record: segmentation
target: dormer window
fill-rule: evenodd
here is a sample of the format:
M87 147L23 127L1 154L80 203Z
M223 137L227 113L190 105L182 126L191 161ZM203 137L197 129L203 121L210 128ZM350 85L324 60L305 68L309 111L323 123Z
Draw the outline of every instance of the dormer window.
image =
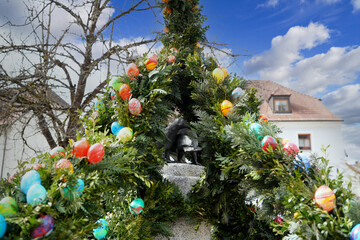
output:
M272 96L270 100L270 106L271 106L274 113L291 113L290 99L290 95L274 95L276 96Z

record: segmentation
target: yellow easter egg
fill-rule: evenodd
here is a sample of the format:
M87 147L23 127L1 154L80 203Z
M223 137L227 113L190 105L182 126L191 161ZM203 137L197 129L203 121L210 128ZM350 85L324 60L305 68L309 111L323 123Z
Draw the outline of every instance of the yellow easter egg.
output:
M224 79L225 78L224 73L220 68L217 68L213 70L212 75L215 80L216 80L218 84L222 82Z

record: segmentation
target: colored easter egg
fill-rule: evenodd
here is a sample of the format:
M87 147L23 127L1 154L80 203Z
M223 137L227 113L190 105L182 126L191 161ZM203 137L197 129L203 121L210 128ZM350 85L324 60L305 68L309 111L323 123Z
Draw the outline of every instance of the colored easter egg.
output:
M237 99L241 97L240 96L243 94L243 90L239 87L235 88L232 92L232 97L233 99Z
M294 160L294 163L296 167L305 167L305 170L308 171L310 167L311 169L311 164L308 157L304 154L302 153L298 153L300 154L297 154Z
M124 143L130 141L133 137L133 131L132 129L128 127L125 127L123 128L118 132L117 137L120 141Z
M54 158L56 156L63 156L63 158L66 154L66 152L64 148L60 146L57 146L50 151L51 158Z
M137 215L141 214L144 208L145 207L144 202L141 198L136 198L138 199L133 200L130 205L129 208L130 212L135 215L135 214Z
M92 164L98 163L99 162L103 159L105 152L103 145L100 143L95 143L95 144L91 146L88 152L87 157L88 161Z
M224 100L221 105L221 111L225 117L230 113L231 113L233 109L233 105L230 101L226 100Z
M104 103L101 101L97 101L94 106L95 110L98 111L102 108L104 107Z
M37 238L41 238L43 236L48 236L53 231L54 225L54 219L49 215L45 215L40 217L39 217L38 221L42 222L40 224L40 225L35 228L34 231L31 232L31 237L37 239Z
M174 53L178 53L178 49L176 48L171 48L170 51Z
M151 71L152 70L157 66L157 59L153 57L152 57L148 59L145 64L146 64L146 68Z
M166 35L167 33L168 35L169 31L168 27L164 27L164 28L163 30Z
M129 78L133 80L137 78L139 74L139 69L135 63L131 63L129 66L128 71L127 69L127 74Z
M44 201L47 195L47 192L45 188L40 184L35 184L31 186L31 187L28 191L26 198L27 203L31 204L32 205L36 205Z
M79 158L88 156L87 155L87 153L90 147L88 141L84 138L83 138L78 141L74 143L72 155Z
M7 224L4 216L0 214L0 238L1 238L5 235L7 226Z
M60 169L68 169L71 175L73 172L73 166L71 162L67 159L63 158L64 159L61 159L56 163L55 168Z
M110 96L112 100L116 97L116 94L113 92L111 92Z
M128 107L129 111L132 115L136 115L140 114L141 110L141 104L139 100L135 98L132 98L129 102Z
M14 198L10 197L4 197L0 202L0 214L1 214L6 217L9 216L13 215L17 213L18 207L16 202Z
M273 152L278 145L277 141L272 137L270 136L265 136L262 141L261 144L262 149L266 152L272 151L270 149L269 151L269 146L270 146Z
M113 122L111 125L111 132L116 136L118 133L124 126L119 124L118 122Z
M258 123L251 123L249 127L249 132L257 137L258 140L259 138L259 140L263 138L263 133L262 135L263 129L263 127Z
M119 91L120 88L122 84L120 81L120 78L115 78L117 79L114 79L112 83L112 87L113 87L115 91Z
M172 11L171 10L170 8L166 7L165 8L163 12L164 17L165 16L170 15Z
M296 144L289 142L287 143L283 146L283 151L290 155L297 155L295 154L299 153L299 149Z
M130 90L131 92L130 86L127 84L123 84L120 88L119 92L120 96L123 100L129 99L131 95Z
M282 146L285 146L287 144L285 143L291 142L287 139L282 139L281 142Z
M266 115L262 114L264 115L260 115L259 118L260 123L268 123L268 117L267 119Z
M336 198L334 193L328 186L324 185L322 185L316 190L314 198L315 198L315 202L319 207L328 212L329 212L334 209L336 202Z
M274 221L278 222L280 225L283 225L283 221L284 222L282 218L280 216L276 216L274 219Z
M169 0L161 0L165 3L168 3Z
M225 67L221 66L219 68L223 71L224 75L224 79L225 78L229 75L227 69Z
M107 233L109 228L108 229L108 224L106 220L104 219L100 219L96 222L100 224L102 224L98 227L93 229L93 234L96 239L101 239L105 237L106 237Z
M350 233L350 240L360 240L360 224L358 224L354 227L353 227ZM1 238L1 233L0 236Z
M225 78L224 73L220 68L217 68L213 70L212 75L215 80L216 80L218 84L222 82L224 79Z
M167 63L170 64L175 63L176 59L177 58L173 55L169 55L167 58Z
M23 192L23 193L27 194L28 191L32 185L37 184L41 184L40 174L35 170L31 170L24 174L24 175L21 179L21 189Z
M68 186L63 189L64 191L64 197L71 200L74 198L72 197L80 197L82 194L84 190L84 181L81 179L77 179L77 181L75 185L71 187L69 186Z

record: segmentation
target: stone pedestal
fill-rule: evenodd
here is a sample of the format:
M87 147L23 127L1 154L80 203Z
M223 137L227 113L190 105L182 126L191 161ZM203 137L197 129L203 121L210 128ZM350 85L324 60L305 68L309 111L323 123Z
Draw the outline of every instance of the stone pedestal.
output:
M204 167L196 165L179 163L170 163L165 165L161 172L164 178L177 185L178 185L181 191L184 196L190 191L192 187L199 179L204 170ZM202 223L196 232L194 229L195 225L187 222L185 218L179 218L170 226L174 236L169 238L172 240L211 240L211 226L207 224ZM154 240L164 240L168 238L161 236L157 236Z

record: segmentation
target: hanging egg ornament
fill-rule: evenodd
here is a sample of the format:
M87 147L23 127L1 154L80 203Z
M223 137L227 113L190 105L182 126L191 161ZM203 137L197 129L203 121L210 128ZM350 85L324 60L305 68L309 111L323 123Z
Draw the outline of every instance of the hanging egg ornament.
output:
M135 63L131 63L129 66L128 71L127 69L127 74L129 78L133 80L137 78L139 74L139 69Z
M311 164L308 157L304 154L302 153L298 153L300 154L297 154L294 160L294 163L296 167L305 167L305 169L308 173L309 169L310 167L311 169Z
M112 87L113 87L115 91L119 91L120 88L122 84L120 81L120 78L115 78L112 83Z
M277 141L274 138L270 136L265 136L262 141L261 144L262 149L266 152L272 151L268 149L270 145L273 152L275 149L278 145Z
M108 232L108 224L106 220L104 219L100 219L96 222L100 224L102 224L98 227L93 229L93 234L96 239L101 239L105 238Z
M263 138L264 137L262 133L263 131L263 127L258 123L251 123L249 127L249 132L256 136L259 140Z
M155 68L157 65L157 59L153 57L152 57L148 59L145 64L146 64L146 68L150 71L154 69L155 69Z
M315 198L315 203L321 208L325 211L329 212L334 209L336 202L336 198L334 193L328 186L324 185L322 185L316 190L314 198Z
M226 100L224 100L221 105L221 111L225 117L230 113L231 113L233 109L233 105L230 101Z
M83 138L78 141L74 143L73 150L72 154L73 156L79 158L88 156L87 155L87 153L90 147L88 141L84 138Z
M105 152L103 145L101 143L97 143L93 145L92 145L89 150L87 156L88 161L92 164L98 163L99 162L103 159Z
M28 191L26 198L27 203L31 204L32 205L36 205L43 202L45 199L47 195L47 192L45 188L40 184L34 184Z
M64 197L71 200L74 198L72 197L80 197L82 194L84 190L85 184L84 186L84 181L81 179L77 179L77 181L75 185L71 187L69 186L65 187L64 190Z
M0 202L0 214L1 214L6 217L8 216L15 215L17 213L18 207L16 202L14 198L8 196L8 197L3 198Z
M35 170L31 170L24 174L24 175L21 179L21 189L23 192L23 193L27 194L28 191L32 185L37 184L41 184L40 174Z
M164 17L165 16L170 15L172 11L171 10L170 8L166 7L165 8L163 12Z
M7 227L7 224L4 216L0 214L0 238L1 238L5 235Z
M120 141L124 143L129 141L132 140L133 136L133 131L132 129L128 127L125 127L123 128L118 132L117 137Z
M45 236L49 236L52 231L53 231L54 225L54 219L49 215L46 215L39 217L38 221L42 222L40 224L40 225L35 228L34 231L31 232L31 237L35 239L41 238L41 237Z
M170 64L175 63L176 59L177 58L173 55L169 55L167 58L167 63Z
M267 119L266 115L262 114L264 115L260 115L259 118L260 123L268 123L268 117Z
M292 155L292 156L297 154L298 152L299 154L299 149L296 144L289 142L287 142L283 147L283 151L290 155Z
M239 87L235 88L232 92L232 97L234 100L240 98L240 97L243 93L243 90Z
M130 205L129 208L130 212L135 215L135 214L137 215L141 214L144 208L145 207L144 202L141 198L136 198L138 199L133 200Z
M280 216L276 216L274 219L274 221L275 221L281 225L283 225L283 221L284 222L282 218Z
M170 50L171 52L176 54L177 52L178 54L178 49L176 48L171 48Z
M124 100L129 99L131 95L130 90L131 92L130 86L127 84L123 84L120 88L119 93L120 97Z
M135 98L132 98L129 102L128 107L129 111L132 115L136 115L140 114L141 110L141 104L139 100Z
M112 101L116 96L117 95L113 92L111 92L111 96L110 94Z
M111 132L116 136L118 133L124 126L119 124L118 122L113 122L111 125Z
M99 111L100 109L104 107L104 103L101 101L97 101L94 106L95 107L95 111Z
M169 31L168 27L164 27L164 33L167 34L169 33Z
M213 70L212 75L215 80L216 80L218 84L222 82L224 79L225 78L224 73L220 68L217 68Z
M291 141L287 139L282 139L281 142L282 146L283 146L287 145L285 144Z
M61 159L56 163L55 168L60 169L68 169L70 172L71 175L73 172L73 166L71 162L67 159Z
M360 224L358 224L354 227L353 227L350 233L350 240L360 240ZM1 238L1 234L0 232L0 236Z
M229 75L227 69L225 67L221 66L219 68L223 71L224 75L224 79L225 78Z
M51 158L54 158L56 156L63 156L63 158L66 154L66 152L64 148L60 146L57 146L50 151Z
M169 0L161 0L165 3L168 3Z

